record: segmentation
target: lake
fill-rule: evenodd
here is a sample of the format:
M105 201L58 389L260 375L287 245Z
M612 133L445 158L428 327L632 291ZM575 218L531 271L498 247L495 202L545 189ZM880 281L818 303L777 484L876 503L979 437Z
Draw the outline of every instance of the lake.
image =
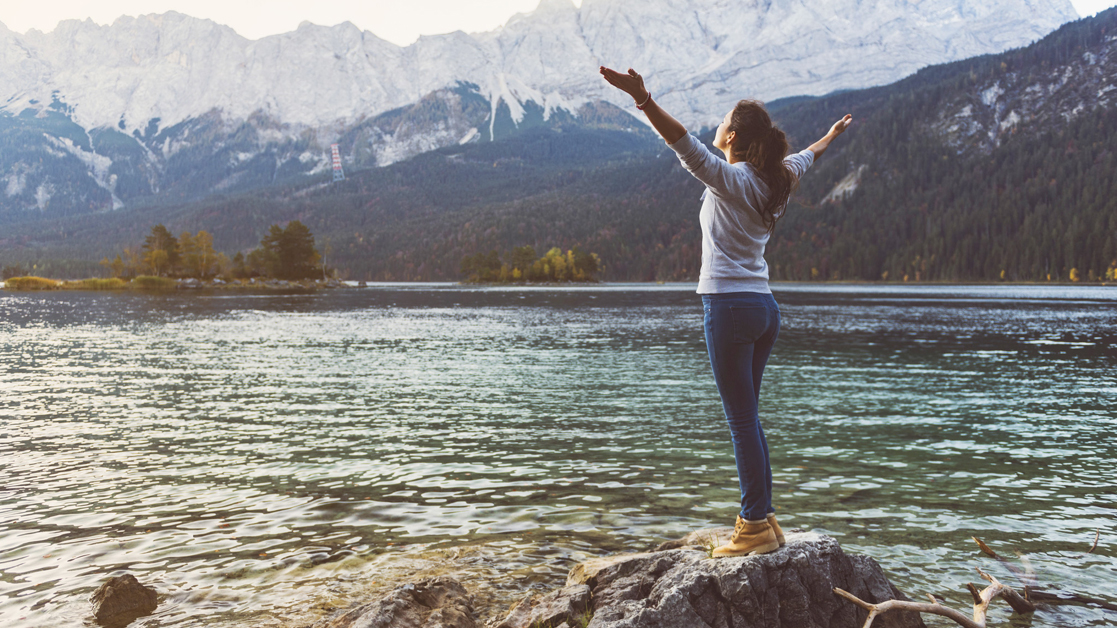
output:
M705 351L701 304L691 285L616 285L492 288L412 283L308 294L0 293L0 625L18 627L80 625L88 620L88 595L109 576L127 571L161 592L161 608L132 626L296 626L421 574L456 573L483 603L506 605L530 591L549 591L580 560L613 552L643 550L701 527L732 525L739 498L730 442ZM1117 288L1081 286L961 286L773 284L784 324L765 376L761 405L781 524L832 534L847 551L872 555L901 590L915 598L934 593L968 614L971 601L964 587L980 566L1007 583L1018 584L1006 567L978 553L974 535L1019 565L1013 550L1025 553L1045 589L1117 600ZM1083 606L1056 606L1014 626L1115 625L1117 614ZM1007 605L996 602L991 625L1008 619Z

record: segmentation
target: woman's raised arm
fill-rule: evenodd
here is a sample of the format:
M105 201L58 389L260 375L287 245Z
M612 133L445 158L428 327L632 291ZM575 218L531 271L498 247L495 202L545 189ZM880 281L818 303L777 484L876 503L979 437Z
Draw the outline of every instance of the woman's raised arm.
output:
M687 132L686 128L672 116L657 106L651 95L644 85L643 78L630 67L627 74L622 74L611 69L601 66L599 71L607 82L628 94L645 114L652 125L668 144L673 144L683 137Z
M808 147L814 155L816 160L821 157L828 147L831 141L841 134L849 127L852 122L852 114L847 114L833 125L829 132L820 140Z

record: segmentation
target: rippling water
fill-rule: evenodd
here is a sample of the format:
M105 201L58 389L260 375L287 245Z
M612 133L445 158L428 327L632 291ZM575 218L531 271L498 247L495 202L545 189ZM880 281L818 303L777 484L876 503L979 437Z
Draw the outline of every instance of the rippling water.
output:
M492 289L439 285L399 285L307 295L0 293L0 618L4 626L64 626L89 622L87 596L108 576L126 570L160 590L161 609L133 626L298 625L407 576L451 569L487 602L505 604L525 590L556 587L575 560L620 550L640 550L700 527L732 524L738 495L732 453L701 336L701 306L691 286L605 286L575 289ZM766 374L761 411L770 446L781 524L834 534L847 550L871 554L908 595L939 594L961 610L970 604L964 585L980 566L1015 584L1005 567L976 553L975 535L1006 556L1024 551L1045 588L1117 601L1117 289L1098 287L911 287L776 285L784 326ZM1083 626L1117 624L1117 612L1061 605L1018 625ZM1001 604L993 620L1009 618Z

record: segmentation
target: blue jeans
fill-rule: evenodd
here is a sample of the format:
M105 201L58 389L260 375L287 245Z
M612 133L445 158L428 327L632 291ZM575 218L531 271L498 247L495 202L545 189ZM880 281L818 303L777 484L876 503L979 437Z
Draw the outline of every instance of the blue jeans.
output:
M741 516L747 520L761 520L774 510L771 503L772 479L765 436L758 415L758 403L763 371L777 338L780 326L780 310L771 294L739 292L703 295L705 337L711 364L732 439L741 492Z

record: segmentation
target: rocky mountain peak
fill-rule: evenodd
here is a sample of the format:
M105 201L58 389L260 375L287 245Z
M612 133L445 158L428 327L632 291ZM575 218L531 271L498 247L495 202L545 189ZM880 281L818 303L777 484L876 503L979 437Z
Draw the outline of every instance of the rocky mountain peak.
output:
M230 171L206 175L208 189L231 189L249 164L275 179L283 172L321 172L329 142L354 137L343 157L348 166L382 165L454 143L495 139L505 118L512 127L557 114L576 117L587 106L608 103L632 113L629 98L599 79L597 66L634 67L644 74L658 101L691 128L711 126L742 96L766 100L795 95L814 95L892 82L930 64L1001 51L1036 40L1077 15L1068 0L798 0L784 4L762 0L584 0L579 8L570 0L541 0L535 11L515 16L493 32L425 36L409 46L399 47L347 22L329 27L304 23L292 32L251 40L220 24L174 12L121 18L108 25L71 19L50 32L14 33L0 25L0 133L6 124L37 143L40 154L0 156L0 180L25 181L9 186L11 203L42 208L69 194L62 189L87 189L83 207L128 205L128 198L158 192L172 158L228 159ZM39 165L42 154L87 169L87 182L53 183ZM466 101L444 106L423 100L433 94L462 94L468 85ZM28 123L26 119L59 119L54 126ZM367 126L383 115L386 126Z
M261 109L294 125L319 126L376 114L410 103L433 91L464 81L479 85L490 100L543 102L558 96L573 107L598 98L622 104L622 99L602 85L594 71L598 64L632 65L656 80L661 99L690 124L707 124L742 94L767 99L885 83L930 64L1027 44L1077 15L1067 0L901 0L773 3L757 0L744 3L724 0L586 0L579 9L571 0L542 0L535 11L514 17L502 28L487 33L426 36L408 47L397 47L346 22L329 28L304 23L295 31L250 42L225 26L173 12L119 19L109 26L70 20L49 33L6 34L1 41L15 41L26 54L0 53L0 76L13 78L0 86L0 101L8 112L17 113L33 101L50 102L52 93L73 107L75 119L85 127L114 126L123 116L129 129L144 129L152 117L172 125L216 108L237 119ZM41 66L43 72L16 72L12 66L29 62Z

